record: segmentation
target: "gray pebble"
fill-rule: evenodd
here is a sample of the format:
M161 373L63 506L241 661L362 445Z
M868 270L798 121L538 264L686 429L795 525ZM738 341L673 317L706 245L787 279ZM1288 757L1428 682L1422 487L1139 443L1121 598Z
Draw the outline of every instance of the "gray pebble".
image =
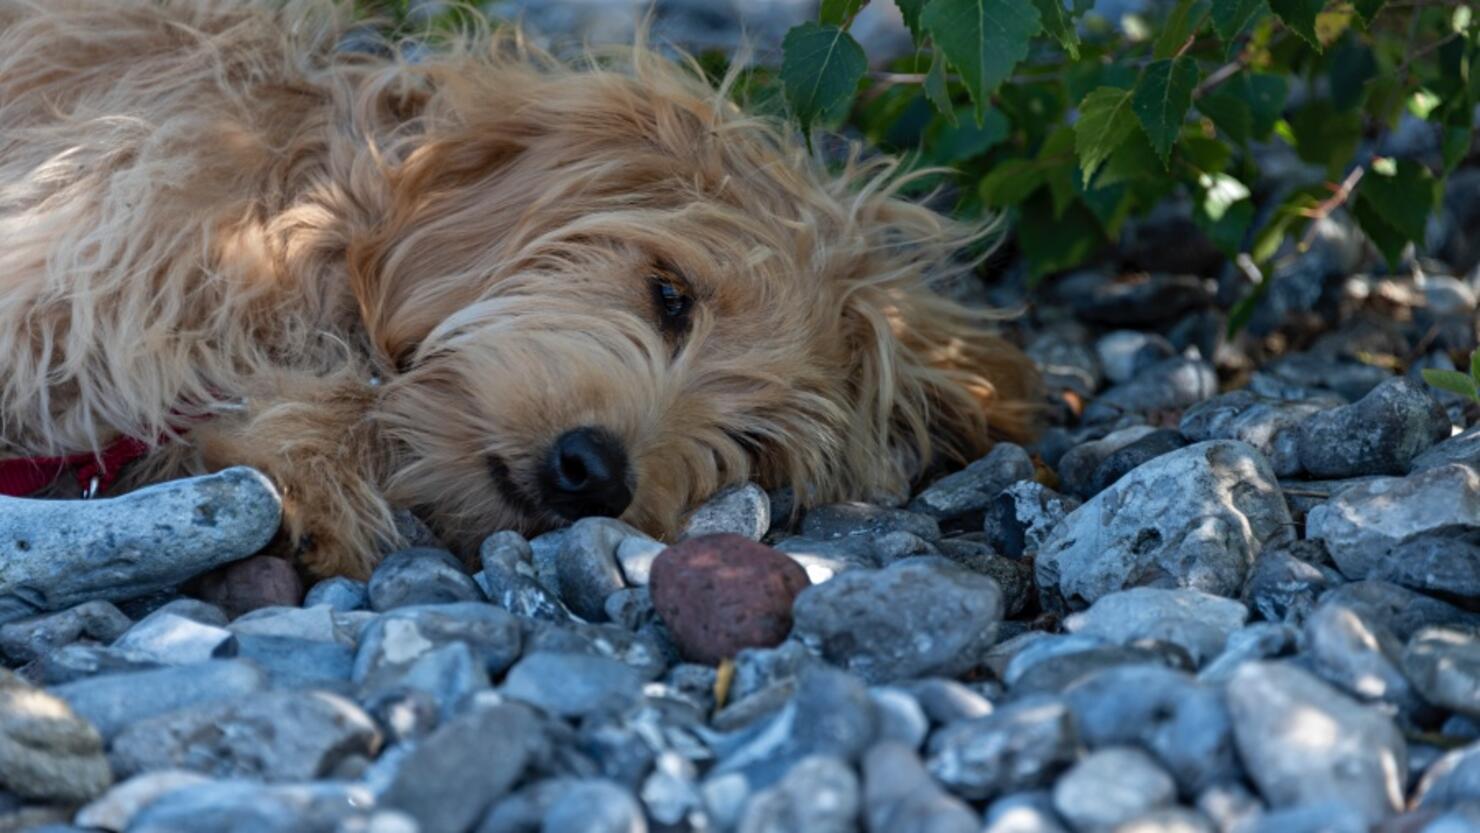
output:
M1091 401L1085 409L1082 418L1086 424L1109 421L1126 414L1142 414L1156 411L1181 410L1218 393L1217 375L1212 365L1202 359L1177 356L1144 368L1129 381L1112 387Z
M1480 468L1480 424L1476 424L1461 433L1445 439L1414 457L1410 467L1410 472L1414 473L1455 463L1464 463L1476 468Z
M541 833L646 833L647 825L641 806L631 792L610 781L591 779L573 783L563 790L559 800L547 809L541 824Z
M633 706L641 696L642 679L638 672L615 660L586 654L535 652L526 655L511 668L500 690L507 697L528 703L554 715L574 717L600 712L618 712Z
M355 654L351 647L342 643L282 636L237 635L237 657L253 662L267 674L271 686L275 688L298 689L320 689L343 692L348 690Z
M1145 463L1186 446L1188 442L1179 431L1171 429L1162 429L1154 431L1111 453L1099 464L1091 476L1087 494L1097 494L1117 482L1125 475Z
M200 623L161 609L139 621L117 639L112 648L163 664L181 665L234 656L237 649L234 633L224 628Z
M1413 795L1413 804L1420 808L1431 809L1447 808L1480 801L1480 741L1463 747L1451 750L1426 769Z
M995 625L1003 613L1002 593L994 581L937 557L907 558L879 571L854 570L803 590L794 604L794 636L829 660L875 683L934 674L954 675L974 666L994 640Z
M1021 447L1008 443L999 443L984 457L972 463L964 469L939 479L918 494L909 505L911 511L931 516L943 524L949 523L961 527L975 527L980 525L983 513L1005 487L1022 480L1032 479L1034 472L1032 461ZM910 530L919 535L920 531Z
M112 786L109 790L76 812L75 821L80 827L124 832L140 810L167 794L184 788L202 784L210 780L204 775L183 770L161 770L135 776Z
M616 560L616 550L624 539L642 534L625 523L612 519L595 517L579 520L570 529L554 556L560 596L570 610L588 621L604 621L606 617L604 606L606 597L628 585Z
M1176 352L1172 344L1160 335L1131 330L1115 330L1101 337L1095 344L1095 350L1101 366L1107 379L1113 384L1117 384L1130 381L1137 373L1162 360L1172 357Z
M678 540L685 540L707 534L728 533L740 535L759 542L771 526L770 499L766 492L754 483L745 483L718 492L692 513L687 520Z
M988 543L1005 557L1017 558L1036 553L1056 525L1066 516L1080 505L1080 500L1059 493L1035 481L1023 480L1009 486L1002 491L985 512L983 528Z
M471 648L490 676L501 675L519 655L523 637L519 623L506 611L487 604L463 602L454 604L405 607L377 617L367 628L359 644L352 676L356 682L372 686L382 679L399 676L424 653L452 642L464 642Z
M982 833L1068 833L1053 807L1051 791L1043 790L1010 794L997 799L990 804L985 815L986 826Z
M1057 463L1057 470L1063 491L1078 498L1093 496L1093 477L1100 464L1113 453L1154 432L1154 427L1143 425L1136 425L1111 432L1098 439L1079 443L1064 453Z
M1302 468L1315 477L1338 478L1362 475L1396 475L1405 473L1416 456L1450 434L1450 422L1442 407L1423 385L1402 377L1396 377L1382 383L1357 402L1310 416L1297 429L1298 452Z
M1373 827L1360 808L1335 800L1325 800L1276 809L1262 815L1250 828L1251 833L1369 833Z
M572 615L558 596L535 578L534 553L533 546L515 531L500 531L486 538L480 546L481 571L475 576L490 601L522 619L535 619L557 622L571 621Z
M1304 629L1304 645L1313 670L1324 679L1358 700L1384 702L1411 712L1420 706L1417 696L1402 669L1402 645L1390 631L1360 607L1329 602L1320 605L1306 621Z
M111 643L130 628L132 623L117 607L106 601L96 600L83 603L63 611L31 617L0 626L0 651L13 665L31 661L54 649L85 639L103 643Z
M1085 611L1071 615L1065 622L1066 629L1072 633L1101 637L1113 643L1127 645L1142 639L1162 640L1182 646L1198 665L1221 652L1229 634L1243 626L1248 617L1248 609L1237 601L1186 588L1170 589L1138 587L1102 596Z
M801 531L803 536L824 541L851 536L877 537L893 532L907 532L926 541L937 541L940 537L940 528L935 518L916 512L861 503L840 503L816 507L808 511L803 519Z
M370 609L380 612L408 606L484 601L483 593L452 553L441 549L420 548L399 551L385 558L373 572L367 588Z
M103 753L103 740L94 728L54 695L34 688L9 672L0 671L0 785L16 797L65 804L77 804L93 799L112 784L112 774Z
M1303 622L1326 591L1344 583L1344 578L1335 570L1318 563L1317 558L1326 554L1318 541L1298 541L1288 545L1266 549L1257 558L1242 591L1242 600L1267 621L1288 622L1298 625Z
M333 577L315 583L308 591L303 601L303 607L308 608L320 605L326 605L335 610L350 611L364 609L369 603L368 590L365 582L343 577Z
M1476 632L1453 629L1429 628L1416 633L1402 652L1402 668L1427 700L1475 718L1480 718L1480 636Z
M1146 753L1134 747L1108 747L1095 751L1077 763L1056 782L1053 789L1054 807L1076 830L1087 831L1107 830L1152 810L1172 804L1176 798L1176 786L1171 776Z
M208 830L214 833L303 833L307 831L335 831L340 825L369 815L363 808L373 806L373 798L365 786L327 782L269 785L243 780L214 780L168 792L143 808L132 819L127 833L197 833Z
M1352 582L1330 590L1321 600L1364 608L1364 614L1372 616L1401 640L1405 641L1422 629L1433 626L1453 626L1471 631L1480 630L1480 613L1465 611L1446 602L1426 596L1387 582L1371 580Z
M854 833L861 806L861 788L857 777L847 762L831 756L818 755L805 758L796 763L780 781L770 788L755 794L746 806L738 829L740 833Z
M864 797L866 829L871 833L978 833L980 825L975 813L961 800L944 792L932 780L913 750L901 744L885 742L871 748L863 760Z
M870 696L875 706L875 714L878 721L878 739L899 742L913 749L919 749L927 736L930 726L927 718L919 702L905 690L895 687L875 687L870 690Z
M269 686L267 676L252 663L241 660L214 660L209 662L122 674L109 674L53 687L50 691L67 702L77 714L92 723L106 739L136 723L158 715L200 704L263 691Z
M1260 397L1247 390L1239 390L1218 396L1193 406L1184 413L1179 424L1180 432L1194 442L1218 439L1238 440L1253 446L1269 460L1272 469L1278 477L1291 477L1303 473L1299 455L1298 426L1309 417L1325 408L1340 407L1344 402L1335 396L1291 402Z
M973 800L988 799L999 795L1051 785L1056 776L1077 759L1080 747L1069 710L1061 698L1043 696L1018 699L985 716L949 724L933 734L929 741L927 764L930 774L954 793Z

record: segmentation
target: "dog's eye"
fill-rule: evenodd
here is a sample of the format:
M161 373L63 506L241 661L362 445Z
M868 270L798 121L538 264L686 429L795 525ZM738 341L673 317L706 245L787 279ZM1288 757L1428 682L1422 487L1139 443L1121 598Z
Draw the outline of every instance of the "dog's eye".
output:
M670 274L658 273L651 276L650 284L653 301L658 315L660 326L664 333L673 336L681 335L687 330L693 303L693 299L684 283L678 278Z

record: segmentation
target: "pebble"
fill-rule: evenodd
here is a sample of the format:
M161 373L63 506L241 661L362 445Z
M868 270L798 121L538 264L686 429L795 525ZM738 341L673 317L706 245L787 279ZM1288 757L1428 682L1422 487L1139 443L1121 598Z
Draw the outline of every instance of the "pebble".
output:
M379 805L400 810L415 819L422 833L466 833L501 796L508 792L546 747L534 714L518 704L475 705L411 747L400 761L379 799Z
M1186 446L1188 441L1180 432L1172 429L1163 429L1154 431L1111 453L1096 468L1090 479L1088 494L1097 494L1115 483L1126 474L1145 463Z
M1180 411L1218 393L1217 375L1212 365L1201 358L1178 356L1158 362L1141 370L1129 381L1113 386L1099 395L1086 406L1082 418L1086 424L1112 421L1126 414L1162 411Z
M268 685L267 674L250 662L231 659L120 674L108 674L53 687L51 692L65 701L81 717L95 726L106 740L129 726L155 716L200 704L264 691Z
M990 713L992 709L991 703L979 693L955 680L935 677L917 680L901 684L901 688L909 693L919 704L926 717L935 725L942 725L983 716Z
M598 779L584 779L571 784L561 793L560 800L553 803L546 811L540 825L540 833L645 833L647 825L641 805L630 791L608 780Z
M1306 524L1308 537L1323 542L1341 571L1350 581L1369 578L1394 570L1384 565L1398 546L1431 533L1439 533L1460 528L1480 531L1480 471L1460 464L1453 464L1402 478L1389 478L1349 488L1309 513Z
M879 725L877 739L895 741L917 750L921 747L930 729L929 722L919 702L905 690L889 686L883 686L870 689L870 696L875 707L875 715Z
M357 640L358 627L354 621L360 617L375 617L367 612L357 612L347 615L325 605L305 608L263 608L243 616L224 626L239 637L285 637L312 641L335 642L348 646L354 645Z
M1222 651L1229 635L1244 625L1248 617L1248 609L1237 601L1186 588L1170 589L1139 587L1102 596L1085 611L1071 615L1064 623L1068 632L1103 638L1114 643L1126 645L1144 639L1161 640L1182 646L1199 666Z
M354 651L350 646L337 642L298 638L290 636L256 635L237 635L237 657L252 662L266 673L271 687L294 689L321 689L339 691L348 689L354 662Z
M1480 741L1449 751L1427 768L1413 793L1413 804L1420 808L1431 809L1454 807L1469 803L1480 802Z
M1081 504L1079 500L1059 493L1035 481L1023 480L1009 486L1000 493L985 512L983 528L987 542L1005 557L1018 558L1036 553L1058 523Z
M195 592L202 599L218 606L232 618L263 607L286 605L297 605L304 600L304 586L295 566L288 559L267 555L257 555L222 566L201 577Z
M1226 696L1239 752L1248 773L1269 805L1282 808L1324 801L1338 801L1357 809L1365 823L1375 824L1401 808L1407 768L1407 751L1403 737L1388 717L1362 706L1301 669L1285 663L1251 662L1238 667L1227 683Z
M1324 548L1319 542L1297 541L1287 545L1267 549L1258 556L1242 590L1241 599L1265 620L1301 624L1325 592L1343 583L1344 579L1337 571L1319 562L1327 557Z
M988 455L972 463L962 470L942 477L918 494L909 504L910 511L934 517L942 526L965 528L980 527L985 510L1005 488L1019 481L1033 479L1035 467L1026 451L1012 443L997 443ZM931 539L919 531L911 530L922 538Z
M864 536L878 538L894 532L905 532L925 541L937 541L941 536L940 525L934 517L916 512L855 502L824 505L809 510L803 518L801 532L803 536L824 541L852 536Z
M1144 425L1136 425L1111 432L1100 439L1079 443L1064 453L1058 462L1057 471L1063 491L1080 499L1094 496L1093 478L1100 465L1113 453L1155 432L1155 428Z
M370 609L379 612L410 606L482 601L484 597L479 587L465 571L456 556L445 550L429 548L417 548L398 551L388 556L377 566L366 588Z
M425 653L452 642L466 643L491 677L501 675L520 655L523 637L519 622L508 612L488 604L464 602L451 604L402 607L374 619L365 630L357 649L352 680L371 687L383 679L398 677Z
M104 675L116 674L161 668L161 664L142 657L138 657L107 647L83 644L72 644L55 649L19 669L18 673L35 684L50 687Z
M1115 330L1101 337L1095 344L1095 351L1106 378L1113 384L1128 382L1139 372L1160 361L1172 357L1177 352L1170 342L1160 335L1132 330Z
M120 777L126 778L149 771L183 769L222 779L240 778L281 782L309 780L328 776L345 757L352 755L375 756L382 739L373 721L355 703L324 691L269 691L178 710L135 723L111 739L110 760Z
M1352 582L1333 589L1321 598L1323 602L1339 603L1361 608L1366 615L1372 616L1401 640L1406 641L1423 628L1453 626L1465 630L1480 631L1480 613L1465 611L1446 602L1426 596L1387 582L1369 580Z
M77 811L75 821L79 827L124 832L141 809L171 792L205 783L212 779L198 773L184 770L159 770L132 777L118 783Z
M37 501L0 497L0 541L8 541L5 553L6 570L0 582L0 622L11 621L41 612L60 610L93 600L118 601L169 589L212 568L258 552L277 532L281 515L280 496L265 476L249 468L233 467L214 474L156 484L118 497L85 501Z
M994 581L938 557L905 558L882 570L853 570L802 591L794 606L794 636L826 659L874 683L934 674L955 675L975 666L992 642L1003 610L1002 593Z
M1366 475L1398 475L1406 473L1416 456L1450 434L1451 424L1442 406L1422 384L1403 377L1395 377L1384 382L1353 404L1320 412L1307 418L1296 428L1299 459L1304 470L1316 478L1339 478Z
M1428 701L1474 718L1480 718L1480 636L1477 632L1440 628L1427 628L1414 635L1402 651L1401 664L1406 676Z
M1411 712L1420 707L1415 693L1402 668L1402 645L1390 631L1362 609L1333 602L1320 605L1305 622L1304 643L1314 671L1324 679L1359 700L1384 702Z
M1134 747L1113 746L1096 750L1078 762L1057 781L1053 789L1054 809L1077 830L1105 830L1129 821L1151 810L1174 804L1176 797L1176 786L1170 774L1145 753Z
M311 587L305 596L302 603L306 609L326 604L330 609L341 611L353 611L363 609L369 605L368 586L366 582L344 577L333 577L318 582Z
M1061 598L1070 608L1081 607L1111 593L1153 580L1160 586L1188 587L1223 596L1237 595L1258 552L1293 539L1290 515L1266 462L1251 446L1234 441L1210 441L1183 448L1144 464L1070 514L1056 528L1040 550L1035 563L1038 587L1050 600Z
M1165 807L1144 813L1116 825L1113 833L1218 833L1213 824L1205 817L1194 811L1178 807Z
M480 560L482 569L476 578L481 579L480 585L490 601L519 618L556 622L572 621L572 615L558 595L536 580L532 545L515 531L501 531L490 536L480 545Z
M16 665L31 661L57 648L86 639L94 642L111 643L129 629L133 623L116 606L106 601L96 600L83 603L63 611L27 618L0 626L0 651L9 662Z
M884 742L869 750L862 763L866 829L871 833L978 833L980 825L975 813L961 800L942 791L930 777L913 750L899 743Z
M360 785L332 782L269 785L243 780L210 781L169 791L140 810L131 820L127 833L200 833L207 830L225 833L300 833L312 831L345 829L354 820L369 817L373 799L366 788Z
M587 621L606 621L605 604L606 597L628 585L616 559L616 550L624 539L636 536L642 537L640 532L620 521L608 518L593 517L579 520L571 527L555 554L555 566L560 597L570 610Z
M1033 361L1043 378L1044 389L1050 391L1069 391L1082 398L1088 398L1096 392L1104 381L1103 372L1094 349L1086 343L1087 335L1083 328L1072 325L1048 330L1034 337L1025 348L1025 352Z
M95 798L111 785L113 777L98 731L54 694L35 688L7 671L0 670L0 785L20 798L71 804L79 804Z
M727 533L741 536L753 541L760 541L771 526L770 496L756 484L747 482L718 492L691 514L679 536L680 541L712 534Z
M1337 407L1344 403L1338 398L1330 397L1292 402L1261 397L1247 390L1239 390L1217 396L1189 408L1180 419L1179 432L1190 440L1196 442L1218 439L1236 440L1247 443L1263 454L1278 477L1293 477L1305 473L1300 460L1297 428L1309 417L1325 408Z
M799 761L773 786L758 793L747 803L737 833L854 833L861 807L861 786L849 762L831 756L814 754Z
M575 717L602 711L621 711L634 705L641 696L643 680L637 671L618 661L588 654L543 652L538 651L526 655L511 668L500 690L507 697L534 705L553 715Z
M1195 795L1214 785L1239 779L1242 770L1235 755L1231 723L1220 690L1181 672L1154 664L1135 664L1110 668L1088 675L1067 688L1063 695L1080 739L1091 748L1135 745L1151 753L1178 783L1184 794Z
M112 647L132 655L163 664L188 664L235 656L237 648L234 634L226 628L203 624L161 609L139 621L130 628L113 643Z
M650 590L653 603L686 659L711 665L733 657L744 648L770 648L784 641L792 627L792 603L809 582L804 570L784 554L739 535L726 533L691 538L666 549L652 565Z
M1046 789L1012 794L996 799L986 808L984 833L1068 833L1053 807L1052 793Z
M931 775L953 792L971 800L982 800L1018 791L1050 786L1057 775L1075 762L1079 755L1080 745L1067 704L1059 697L1037 696L1018 699L984 716L952 723L938 730L929 740L927 766Z
M1480 468L1480 424L1476 424L1461 433L1452 436L1428 448L1413 458L1410 467L1410 473L1415 473L1456 463L1464 463L1476 468Z

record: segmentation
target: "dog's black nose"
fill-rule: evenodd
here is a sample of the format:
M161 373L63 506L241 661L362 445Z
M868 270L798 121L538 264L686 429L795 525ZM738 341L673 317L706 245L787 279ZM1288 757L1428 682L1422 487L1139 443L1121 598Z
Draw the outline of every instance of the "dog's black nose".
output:
M592 516L618 517L632 501L632 491L628 484L629 464L626 452L620 440L601 428L583 427L568 431L557 438L548 451L540 478L544 498L551 508L569 520Z

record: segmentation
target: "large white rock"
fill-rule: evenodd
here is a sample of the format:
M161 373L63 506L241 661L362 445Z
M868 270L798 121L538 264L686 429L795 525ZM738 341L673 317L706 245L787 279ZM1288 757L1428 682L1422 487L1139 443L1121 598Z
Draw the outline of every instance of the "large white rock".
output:
M1293 540L1295 527L1268 461L1252 447L1239 441L1219 440L1195 444L1153 459L1135 469L1062 520L1039 550L1035 573L1040 588L1049 598L1059 596L1074 608L1083 607L1108 594L1134 586L1188 587L1223 596L1236 596L1252 562L1264 547Z

